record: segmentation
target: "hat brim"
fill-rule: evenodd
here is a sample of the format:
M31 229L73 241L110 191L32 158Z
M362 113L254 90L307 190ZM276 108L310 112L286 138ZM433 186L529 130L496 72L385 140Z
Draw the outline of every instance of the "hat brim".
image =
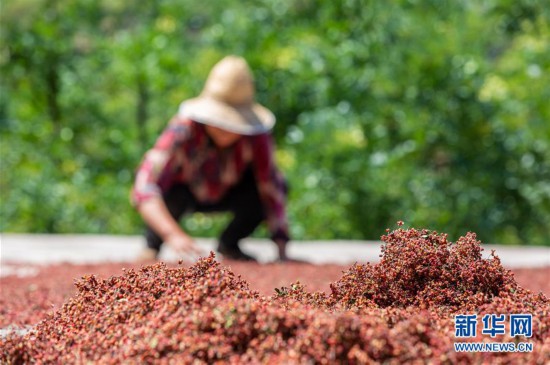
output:
M186 100L180 104L178 114L181 116L203 124L214 126L234 133L245 135L255 135L265 133L272 129L275 123L275 117L271 111L263 106L257 103L245 106L233 106L211 98L203 97L200 96L195 98Z

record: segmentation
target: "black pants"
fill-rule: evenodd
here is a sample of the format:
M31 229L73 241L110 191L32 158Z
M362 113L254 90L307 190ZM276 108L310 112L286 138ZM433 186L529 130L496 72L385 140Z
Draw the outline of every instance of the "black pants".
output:
M225 247L237 247L240 240L251 235L254 231L265 218L264 209L259 196L255 179L252 171L249 167L243 175L239 183L226 192L220 201L212 204L204 204L197 201L187 185L183 184L175 184L163 197L164 201L172 217L177 221L185 214L196 212L233 212L233 219L221 234L219 244ZM148 226L145 235L148 247L159 251L163 242L161 237Z

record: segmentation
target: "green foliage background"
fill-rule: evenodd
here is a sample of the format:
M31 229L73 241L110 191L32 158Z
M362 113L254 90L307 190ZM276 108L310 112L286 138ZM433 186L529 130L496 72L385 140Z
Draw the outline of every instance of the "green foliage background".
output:
M135 168L182 100L199 94L210 67L228 53L245 56L255 72L259 100L277 114L278 161L291 186L289 212L294 239L376 239L397 221L450 233L451 240L472 230L485 242L550 245L550 5L544 0L499 0L475 1L416 0L369 1L271 0L202 2L187 0L163 0L148 2L133 0L6 0L1 7L1 94L0 102L1 202L0 231L41 232L139 233L142 222L127 200ZM195 235L214 235L228 217L196 215L184 224Z

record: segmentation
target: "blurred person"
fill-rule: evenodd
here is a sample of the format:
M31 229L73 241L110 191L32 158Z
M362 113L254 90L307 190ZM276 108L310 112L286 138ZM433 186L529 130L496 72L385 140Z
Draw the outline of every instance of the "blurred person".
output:
M245 261L255 261L254 257L242 251L239 245L240 240L252 234L262 221L266 221L272 238L278 249L279 260L288 262L286 248L289 237L286 209L287 190L285 181L274 161L274 143L270 133L276 121L272 112L255 101L255 90L252 72L244 58L228 55L213 67L199 96L182 102L177 113L171 120L154 145L145 155L138 170L131 195L133 203L147 225L145 236L147 246L140 256L140 260L152 260L157 258L164 241L179 254L197 255L201 253L192 237L180 227L179 221L182 216L196 212L233 212L233 218L219 237L217 251L226 258Z

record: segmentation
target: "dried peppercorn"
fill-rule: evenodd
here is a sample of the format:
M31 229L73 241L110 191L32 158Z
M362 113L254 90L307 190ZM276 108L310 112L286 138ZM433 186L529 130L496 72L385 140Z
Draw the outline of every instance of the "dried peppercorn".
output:
M546 296L532 293L518 285L511 272L503 268L495 254L488 259L482 258L482 249L474 234L468 234L454 243L448 241L446 235L431 231L399 228L383 236L383 251L380 263L351 266L326 292L310 292L299 282L275 290L272 296L262 296L232 270L216 261L213 254L188 268L168 266L162 263L124 271L121 275L102 280L99 275L87 275L76 283L77 293L24 336L11 335L0 340L0 362L5 363L254 363L358 363L381 362L488 363L543 363L550 353L550 302ZM534 352L528 353L456 353L452 346L454 339L453 316L460 313L532 313Z

